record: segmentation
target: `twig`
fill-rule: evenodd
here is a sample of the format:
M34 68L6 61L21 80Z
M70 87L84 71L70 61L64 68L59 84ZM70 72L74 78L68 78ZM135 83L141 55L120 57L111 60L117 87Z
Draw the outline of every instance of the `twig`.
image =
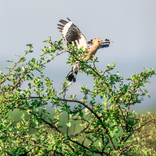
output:
M151 119L149 119L149 120L137 128L133 131L125 138L124 142L126 142L131 135L136 131L137 131L147 124L153 120Z
M28 54L26 52L19 60L13 67L9 72L3 79L0 83L0 85L1 85L12 71L22 59L23 58ZM30 48L29 52L31 50Z
M90 110L91 113L94 114L94 115L100 122L102 126L105 130L106 131L106 135L107 135L112 146L113 150L116 150L115 146L111 137L109 134L109 132L105 125L103 123L100 117L88 106L84 103L80 101L76 100L72 100L64 99L59 98L58 100L71 102L75 102L80 104L87 108L89 110Z

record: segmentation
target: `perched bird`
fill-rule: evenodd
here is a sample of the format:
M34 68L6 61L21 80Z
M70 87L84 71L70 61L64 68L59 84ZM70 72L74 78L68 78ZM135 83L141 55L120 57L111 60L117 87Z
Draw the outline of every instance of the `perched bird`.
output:
M69 44L73 44L75 45L79 48L83 48L83 50L88 49L88 53L84 60L87 61L96 54L97 50L101 48L108 47L111 41L107 39L104 41L98 38L93 39L88 42L87 41L85 37L81 32L77 26L73 24L73 22L68 18L67 17L68 21L62 20L62 19L58 21L62 24L58 24L59 27L58 28L60 31L64 39L67 43L67 47ZM79 63L75 64L70 71L67 76L67 79L70 81L76 82L76 76L78 72L79 68ZM89 44L93 45L90 47L88 47L88 43Z

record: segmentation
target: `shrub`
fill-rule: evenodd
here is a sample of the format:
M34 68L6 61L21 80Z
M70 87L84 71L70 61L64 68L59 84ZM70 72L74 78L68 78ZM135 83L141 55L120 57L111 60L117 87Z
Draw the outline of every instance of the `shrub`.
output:
M85 62L83 58L87 51L84 53L81 48L80 50L71 45L67 48L64 48L62 39L52 42L50 37L44 42L48 42L49 46L46 46L42 49L43 53L37 61L35 58L27 61L26 55L33 52L32 47L33 49L32 43L27 45L30 49L25 52L24 56L20 57L18 62L8 61L14 65L6 67L9 71L5 75L1 70L0 75L0 148L0 154L3 155L83 155L87 156L94 155L148 155L156 154L155 150L148 146L150 139L155 138L155 129L153 128L149 130L145 129L145 126L153 124L155 128L155 116L150 113L148 115L139 117L136 112L130 110L131 106L141 102L143 96L149 96L148 91L144 88L144 84L148 82L149 77L156 74L154 69L148 69L144 70L139 74L133 74L130 78L126 79L126 84L123 77L119 76L119 71L115 74L110 74L115 67L115 63L108 65L104 71L99 70L98 68L94 66L98 61L97 56ZM81 86L81 91L83 95L82 99L77 98L77 95L71 95L66 98L66 92L72 84L72 82L64 81L62 84L62 90L58 93L53 85L53 81L42 73L46 69L46 64L51 62L56 57L66 52L69 52L69 58L67 64L74 65L78 60L80 63L80 70L93 78L94 82L92 91L86 86ZM20 119L16 119L10 116L10 112L12 111L16 113L18 109L20 112L24 112ZM43 106L49 105L55 110L52 115ZM26 88L22 90L21 86L24 82L28 82ZM41 75L36 77L34 71L38 71ZM74 108L71 107L71 102L75 104ZM99 97L102 101L99 103L97 99Z

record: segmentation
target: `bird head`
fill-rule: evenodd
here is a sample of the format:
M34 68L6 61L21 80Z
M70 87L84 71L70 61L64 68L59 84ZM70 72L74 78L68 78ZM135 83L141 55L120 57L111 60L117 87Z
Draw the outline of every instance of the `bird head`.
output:
M110 42L113 42L107 39L105 39L105 41L100 40L102 39L96 38L91 40L88 42L88 44L97 45L99 46L99 48L109 47Z

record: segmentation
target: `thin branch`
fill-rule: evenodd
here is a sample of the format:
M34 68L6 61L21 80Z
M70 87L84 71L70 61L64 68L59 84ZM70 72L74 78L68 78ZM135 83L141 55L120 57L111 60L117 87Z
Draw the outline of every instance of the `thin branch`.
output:
M19 60L13 67L9 72L3 79L0 83L0 85L3 83L8 76L13 70L17 65L27 54L26 52ZM28 52L32 49L30 47L30 50Z
M118 108L119 106L119 110L122 117L126 125L127 125L127 122L124 115L122 110L119 104ZM127 130L126 128L126 132L129 132Z
M101 77L102 79L102 77L96 70L86 63L86 65L85 63L86 67L90 68L94 73L97 73L95 74L99 76L97 77ZM71 51L67 50L67 52L69 52L73 57L74 55L75 59L81 63L83 62L75 56Z
M34 140L27 139L27 138L17 133L17 134L7 131L7 133L11 134L16 135L21 138L29 142L30 142L36 146L46 149L47 149L49 148L36 143Z
M44 66L42 65L46 64L51 61L54 60L55 56L56 58L57 56L62 54L66 52L67 51L63 51L59 53L56 55L52 57L54 58L49 59L43 63L38 66Z
M88 147L92 146L97 140L93 141L92 142ZM85 148L85 151L80 155L83 156L86 152L87 150ZM101 152L100 154L102 154Z
M83 148L88 150L92 152L99 153L100 154L105 152L103 152L97 150L93 150L87 147L88 146L83 146L85 145L78 143L80 142L75 141L70 138L67 138L74 143L75 143L80 146L83 147ZM95 141L94 140L94 142L95 142Z
M80 132L75 134L72 134L68 137L75 137L83 133L89 126L89 124L83 128Z
M136 143L139 143L136 141L130 145L127 146L122 149L122 151L117 155L120 156L124 151L128 150L129 151L132 147L136 145Z
M100 122L102 126L105 130L106 131L106 135L107 135L112 146L113 150L116 150L115 146L111 137L109 134L109 132L105 125L103 123L100 117L88 106L84 103L80 101L76 100L72 100L64 99L59 98L58 100L70 102L75 102L80 104L87 108L89 110L90 110L91 113L94 114L94 115Z
M127 119L126 127L128 133L128 120L130 107L130 100L131 102L133 95L134 90L135 92L135 87L134 87L131 93L131 97L130 97L127 111L127 118L126 121Z
M153 119L149 119L149 120L137 128L133 131L125 138L124 142L126 142L131 135L136 131L137 131L147 124L151 122L152 120Z
M84 142L87 136L87 134L84 135L86 136L84 136L82 141L82 145L84 145Z

